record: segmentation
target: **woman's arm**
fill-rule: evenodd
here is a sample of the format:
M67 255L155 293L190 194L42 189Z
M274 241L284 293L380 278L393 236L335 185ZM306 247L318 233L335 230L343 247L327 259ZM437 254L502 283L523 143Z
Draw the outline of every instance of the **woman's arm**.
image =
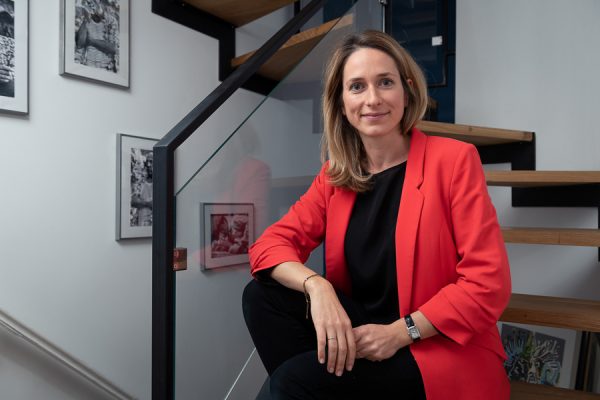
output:
M326 163L306 193L298 200L280 220L267 228L251 247L249 251L251 274L259 278L259 272L273 269L273 267L285 262L292 261L302 264L306 262L310 254L324 239L326 226L326 218L327 188L325 171Z
M408 334L408 328L404 318L401 318L396 321L388 325L382 324L369 324L360 326L353 329L354 336L356 341L356 358L365 358L372 361L379 361L390 358L400 349L414 342ZM421 340L437 335L439 333L422 312L416 311L411 314L414 323L420 333Z
M345 369L350 370L354 367L355 347L350 319L343 308L331 283L321 276L315 276L307 280L315 272L304 265L311 251L323 241L326 227L326 208L328 193L332 188L328 187L326 173L327 164L325 164L307 192L293 205L285 216L267 229L251 247L249 253L252 274L259 279L262 273L270 273L271 277L286 287L302 292L306 291L310 299L310 311L317 336L317 350L318 362L326 363L329 372L341 375Z
M344 369L351 371L354 365L356 349L351 322L346 312L341 304L331 283L319 275L315 276L314 271L297 262L285 262L272 269L271 277L286 287L308 294L310 301L306 306L310 306L310 312L317 336L317 351L318 361L323 365L327 360L327 370L341 377Z
M508 303L511 292L510 271L504 243L495 210L487 191L487 186L478 153L474 146L468 144L457 156L452 177L449 197L453 239L459 260L456 266L457 281L444 287L428 301L418 308L422 313L442 334L460 344L466 344L474 335L491 329L495 324Z

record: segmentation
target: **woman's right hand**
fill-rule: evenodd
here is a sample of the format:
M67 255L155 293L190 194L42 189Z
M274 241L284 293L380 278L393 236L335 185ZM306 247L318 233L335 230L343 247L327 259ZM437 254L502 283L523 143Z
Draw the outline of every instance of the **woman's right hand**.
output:
M351 322L346 312L341 304L331 283L322 277L318 276L305 281L306 290L310 297L310 310L317 337L317 351L318 359L321 364L327 363L327 370L341 377L344 369L351 371L353 367L356 355L356 347Z

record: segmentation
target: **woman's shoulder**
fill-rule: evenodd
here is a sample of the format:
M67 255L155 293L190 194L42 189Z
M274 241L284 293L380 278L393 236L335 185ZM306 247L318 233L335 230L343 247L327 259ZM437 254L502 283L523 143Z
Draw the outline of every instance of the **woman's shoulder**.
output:
M332 185L329 173L330 167L330 161L326 160L321 166L320 170L314 178L311 186L316 186L322 194L326 197L331 197L335 193L339 191L345 191L350 190L333 184Z
M478 155L477 149L473 144L451 138L436 136L431 136L427 135L427 142L425 150L426 154L425 158L431 161L436 160L441 160L450 161L465 158L463 157L470 158L474 155Z
M468 151L466 150L474 147L474 145L466 142L451 138L438 136L428 135L427 144L428 149L432 149L451 153L454 152Z
M477 148L473 144L450 138L430 135L427 135L426 142L424 149L424 163L430 167L433 166L444 169L453 169L455 165L460 164L467 163L475 165L481 163Z

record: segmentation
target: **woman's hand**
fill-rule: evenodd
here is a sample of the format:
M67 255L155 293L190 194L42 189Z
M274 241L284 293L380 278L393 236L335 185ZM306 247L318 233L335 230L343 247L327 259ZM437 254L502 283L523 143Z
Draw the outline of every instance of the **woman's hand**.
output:
M371 361L379 361L387 359L391 357L401 348L409 344L412 340L401 329L401 320L388 325L370 324L360 326L353 329L354 335L356 342L356 358L365 358Z
M321 277L316 277L306 281L306 290L310 297L311 314L317 337L317 353L319 362L323 364L327 359L327 370L341 377L344 369L351 371L353 367L356 355L355 341L350 319L341 304L331 284L325 279Z

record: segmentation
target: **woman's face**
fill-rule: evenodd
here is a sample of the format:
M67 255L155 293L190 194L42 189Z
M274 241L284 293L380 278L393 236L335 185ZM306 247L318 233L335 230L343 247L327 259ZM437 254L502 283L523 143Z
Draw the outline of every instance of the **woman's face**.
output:
M370 48L362 48L357 50L349 56L344 67L342 86L343 113L353 127L357 129L362 139L384 137L391 134L400 134L400 122L403 116L407 99L402 84L401 78L395 63L391 57L382 51Z

